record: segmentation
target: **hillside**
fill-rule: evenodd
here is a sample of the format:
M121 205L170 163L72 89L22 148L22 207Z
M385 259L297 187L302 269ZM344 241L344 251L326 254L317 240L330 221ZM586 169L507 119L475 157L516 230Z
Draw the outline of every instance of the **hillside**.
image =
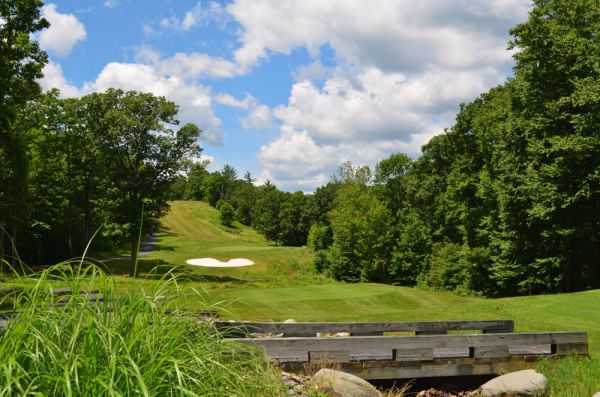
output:
M306 248L282 247L271 245L253 229L237 224L232 228L226 228L219 224L217 211L203 202L174 202L169 213L162 220L163 230L158 236L157 251L148 256L146 260L159 260L180 266L189 258L210 256L225 260L236 257L246 257L256 262L257 266L237 269L210 269L186 267L193 274L214 276L209 280L189 281L189 286L198 285L210 292L210 298L223 303L226 316L238 319L271 320L284 320L290 318L303 321L415 320L486 319L514 319L519 330L587 330L590 334L592 351L600 351L600 312L596 309L600 298L600 290L569 294L535 296L495 299L465 297L450 293L371 283L357 284L341 283L312 274L310 251Z

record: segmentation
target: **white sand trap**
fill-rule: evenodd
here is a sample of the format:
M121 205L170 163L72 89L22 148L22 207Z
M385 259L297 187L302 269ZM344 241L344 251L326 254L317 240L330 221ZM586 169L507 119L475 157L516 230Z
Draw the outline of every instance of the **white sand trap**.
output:
M229 261L225 262L212 258L197 258L187 260L186 263L193 266L209 267L218 268L223 268L240 267L251 266L255 264L254 262L248 259L244 258L240 258L230 259Z

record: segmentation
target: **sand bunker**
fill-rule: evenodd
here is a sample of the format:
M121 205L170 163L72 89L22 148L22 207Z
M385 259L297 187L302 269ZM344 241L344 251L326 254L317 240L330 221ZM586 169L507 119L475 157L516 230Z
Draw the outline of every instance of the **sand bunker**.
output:
M229 261L225 262L212 258L197 258L195 259L190 259L186 261L187 265L206 267L223 268L238 267L242 267L254 265L254 262L248 259L244 258L240 258L230 259Z

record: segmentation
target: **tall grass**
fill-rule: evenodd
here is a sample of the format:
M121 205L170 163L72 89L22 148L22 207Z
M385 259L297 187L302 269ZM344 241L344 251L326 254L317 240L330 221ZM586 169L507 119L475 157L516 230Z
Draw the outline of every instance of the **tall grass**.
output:
M199 323L178 309L176 302L178 287L175 279L165 280L152 290L142 290L127 296L116 296L112 279L93 266L81 266L77 264L58 265L38 274L31 280L21 280L32 286L3 303L14 312L4 332L0 337L0 396L254 396L258 397L283 395L283 386L262 355L248 347L224 341L210 325ZM51 290L57 283L72 288L73 295L56 297ZM82 292L91 288L97 290L102 294L104 302L89 300Z

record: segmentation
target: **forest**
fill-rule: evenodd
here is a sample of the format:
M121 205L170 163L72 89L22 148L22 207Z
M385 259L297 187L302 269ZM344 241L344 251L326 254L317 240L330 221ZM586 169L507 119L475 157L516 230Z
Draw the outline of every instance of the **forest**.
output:
M60 99L57 91L42 93L36 82L47 59L30 34L46 26L36 9L1 10L6 22L0 25L0 203L0 257L41 265L79 255L96 230L95 250L109 250L128 243L135 255L139 232L151 232L171 200L203 200L218 208L224 225L235 227L234 221L253 226L276 244L312 247L315 253L315 269L336 279L351 282L369 281L446 290L488 296L501 296L572 291L600 287L600 35L600 8L596 0L536 0L528 20L512 29L509 49L515 52L514 74L509 80L461 106L453 126L428 141L418 159L397 152L371 168L344 162L329 183L310 193L282 191L269 182L259 186L248 172L241 177L231 165L211 173L200 160L197 139L201 129L193 125L178 126L176 104L150 94L112 90L72 99Z

